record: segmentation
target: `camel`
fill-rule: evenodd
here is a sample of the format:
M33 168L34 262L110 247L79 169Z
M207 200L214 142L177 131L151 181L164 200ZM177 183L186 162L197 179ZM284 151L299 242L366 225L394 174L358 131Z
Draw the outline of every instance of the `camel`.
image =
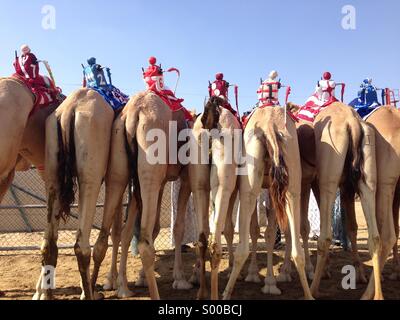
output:
M79 217L76 243L74 248L81 277L82 294L81 299L94 299L95 295L90 280L90 269L91 249L89 239L95 213L97 200L101 185L106 173L109 155L112 123L114 119L114 112L104 99L94 90L84 88L73 92L47 120L46 125L46 150L45 173L46 189L48 205L48 222L42 247L43 262L42 260L43 270L48 266L56 267L58 254L57 244L59 223L61 219L67 219L70 212L70 205L74 202L75 184L79 186L79 201L78 205ZM52 290L43 286L44 270L39 278L34 299L52 299Z
M58 102L46 108L41 109L31 114L35 101L35 97L23 83L13 78L0 78L0 118L2 122L2 127L0 139L0 149L2 155L0 159L0 204L12 182L16 171L26 170L32 164L36 167L40 175L44 178L45 146L45 122L47 118L55 109L58 105Z
M393 270L390 279L394 280L399 279L400 271L400 264L397 243L399 236L399 224L400 188L399 182L400 174L400 142L399 138L400 118L400 113L396 108L389 106L383 106L371 114L366 121L372 127L375 132L377 175L376 210L377 223L382 245L379 261L380 269L383 270L391 250L393 249ZM366 293L362 296L366 299L370 299L375 296L380 295L378 286L376 288L375 273L371 277ZM348 210L352 216L351 221L355 219L354 205ZM352 237L356 238L357 232L357 228L352 228Z
M380 277L380 270L379 255L381 243L375 214L376 210L375 200L376 188L375 134L373 130L361 120L355 111L342 103L336 102L321 111L314 121L314 130L316 146L316 162L320 202L321 226L321 233L318 243L318 250L317 265L311 289L314 297L320 297L319 287L321 279L328 256L332 239L331 216L332 209L338 188L340 187L342 196L345 200L346 211L350 211L349 203L354 202L354 197L356 193L360 196L369 231L369 248L374 268L375 299L383 299ZM350 235L353 249L353 254L356 264L361 265L360 257L355 253L357 244L353 231ZM357 226L354 218L350 219L348 228L355 231ZM372 298L368 290L362 298Z
M21 82L13 78L0 78L0 118L2 122L2 133L0 139L0 149L2 155L0 159L0 203L13 180L15 167L18 159L26 161L36 166L43 177L44 160L45 130L45 121L48 115L56 109L56 104L40 110L30 115L34 106L35 98L26 86Z
M276 218L282 230L286 230L289 221L292 245L292 256L299 274L301 283L303 287L305 299L313 299L307 280L305 272L305 258L300 242L300 206L301 178L300 155L295 123L289 117L286 125L284 108L278 107L256 109L249 121L244 133L244 153L247 157L247 175L239 176L240 196L240 240L235 255L235 261L231 275L223 296L225 300L230 299L237 278L249 254L249 242L250 222L256 203L257 198L263 187L269 189L275 210ZM272 259L268 258L268 272L263 290L264 293L279 294L276 284L272 266ZM275 238L270 236L267 242L271 243ZM276 233L273 227L273 233L269 232L270 235Z
M128 183L132 183L134 187L134 195L129 204L128 219L120 237L117 233L113 237L118 246L120 239L122 244L122 253L118 276L115 265L109 274L106 287L117 289L118 296L122 298L132 296L132 292L128 289L126 275L126 265L129 247L133 234L134 224L138 211L140 215L141 227L139 249L143 264L143 269L139 283L148 285L151 298L156 300L160 298L154 272L155 253L154 241L159 231L159 221L162 196L165 184L180 177L182 184L179 195L178 206L178 214L175 227L175 240L176 244L173 288L178 289L188 289L192 287L184 276L181 255L181 248L180 244L183 236L186 207L191 192L187 176L187 169L178 162L169 162L177 150L173 140L177 141L170 129L170 124L176 123L178 132L187 129L183 111L172 112L170 108L154 93L147 91L138 94L131 99L115 122L112 137L112 149L109 167L106 179L106 197L104 214L101 232L95 246L94 255L95 266L92 279L92 286L96 283L99 270L108 248L108 239L113 221L119 221L118 213L121 209L122 198ZM149 156L152 143L147 138L156 131L164 135L161 153L165 152L165 160L151 163Z
M206 255L210 250L211 278L211 300L219 300L218 285L218 278L219 268L222 256L222 247L221 238L223 231L227 239L229 250L232 251L233 233L232 213L237 195L237 160L235 156L235 137L241 139L241 125L235 116L228 110L223 107L223 99L212 96L205 106L203 114L198 117L194 125L192 138L195 145L196 155L193 162L189 164L189 175L196 213L199 236L198 246L200 286L198 293L198 299L207 299L208 297L205 269ZM210 237L209 216L210 192L214 211L215 230Z

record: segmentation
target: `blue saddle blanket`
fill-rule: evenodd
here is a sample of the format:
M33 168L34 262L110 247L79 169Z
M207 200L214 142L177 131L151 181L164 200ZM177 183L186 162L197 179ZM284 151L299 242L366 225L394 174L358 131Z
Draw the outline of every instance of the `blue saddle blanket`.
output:
M106 101L112 108L115 111L123 107L127 104L129 100L129 96L128 96L123 93L117 88L112 85L108 84L107 86L97 87L89 87L99 93Z
M367 116L378 107L382 105L378 102L378 97L376 88L371 85L367 85L367 86L362 87L358 94L358 98L354 99L349 105L353 107L359 114L362 118L366 117Z

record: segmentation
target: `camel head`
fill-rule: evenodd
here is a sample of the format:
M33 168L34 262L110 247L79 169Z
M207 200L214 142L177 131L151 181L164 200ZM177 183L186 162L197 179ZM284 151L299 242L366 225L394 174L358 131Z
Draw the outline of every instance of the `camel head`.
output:
M301 107L301 106L295 104L291 102L288 102L287 105L287 110L291 112L292 114L296 115L299 111Z
M208 130L215 129L218 127L219 120L220 116L220 106L223 105L224 101L220 98L215 96L210 98L208 102L205 105L204 112L202 116L201 121L203 125L203 128Z

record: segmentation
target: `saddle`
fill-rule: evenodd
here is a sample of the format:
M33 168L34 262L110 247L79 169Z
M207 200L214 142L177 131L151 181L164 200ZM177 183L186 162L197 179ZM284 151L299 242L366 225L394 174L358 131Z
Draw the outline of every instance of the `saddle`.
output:
M13 74L11 78L27 87L32 94L34 98L34 105L32 110L29 116L30 117L37 111L41 109L46 108L50 106L58 103L59 104L67 98L62 94L62 90L58 87L56 87L55 83L49 78L45 76L40 76L40 79L36 79L35 81L31 81L23 77L18 74Z

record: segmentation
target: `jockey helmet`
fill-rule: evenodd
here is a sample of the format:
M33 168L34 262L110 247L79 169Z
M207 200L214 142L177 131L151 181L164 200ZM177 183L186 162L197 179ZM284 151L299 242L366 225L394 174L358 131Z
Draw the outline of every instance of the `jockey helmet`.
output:
M91 66L96 64L96 58L92 57L91 58L87 60L88 64Z
M31 51L30 47L27 45L25 44L21 46L21 53L24 55L29 54Z
M323 75L323 79L326 80L331 80L332 76L330 72L325 72Z
M216 80L220 80L219 81L223 80L224 76L224 74L222 73L217 73L216 76Z
M155 65L157 63L157 59L156 58L152 56L152 57L149 58L149 61L150 65Z
M366 84L371 84L372 83L372 79L371 78L368 78L364 79L363 83Z
M274 70L270 72L269 77L271 80L275 80L278 76L278 72Z

